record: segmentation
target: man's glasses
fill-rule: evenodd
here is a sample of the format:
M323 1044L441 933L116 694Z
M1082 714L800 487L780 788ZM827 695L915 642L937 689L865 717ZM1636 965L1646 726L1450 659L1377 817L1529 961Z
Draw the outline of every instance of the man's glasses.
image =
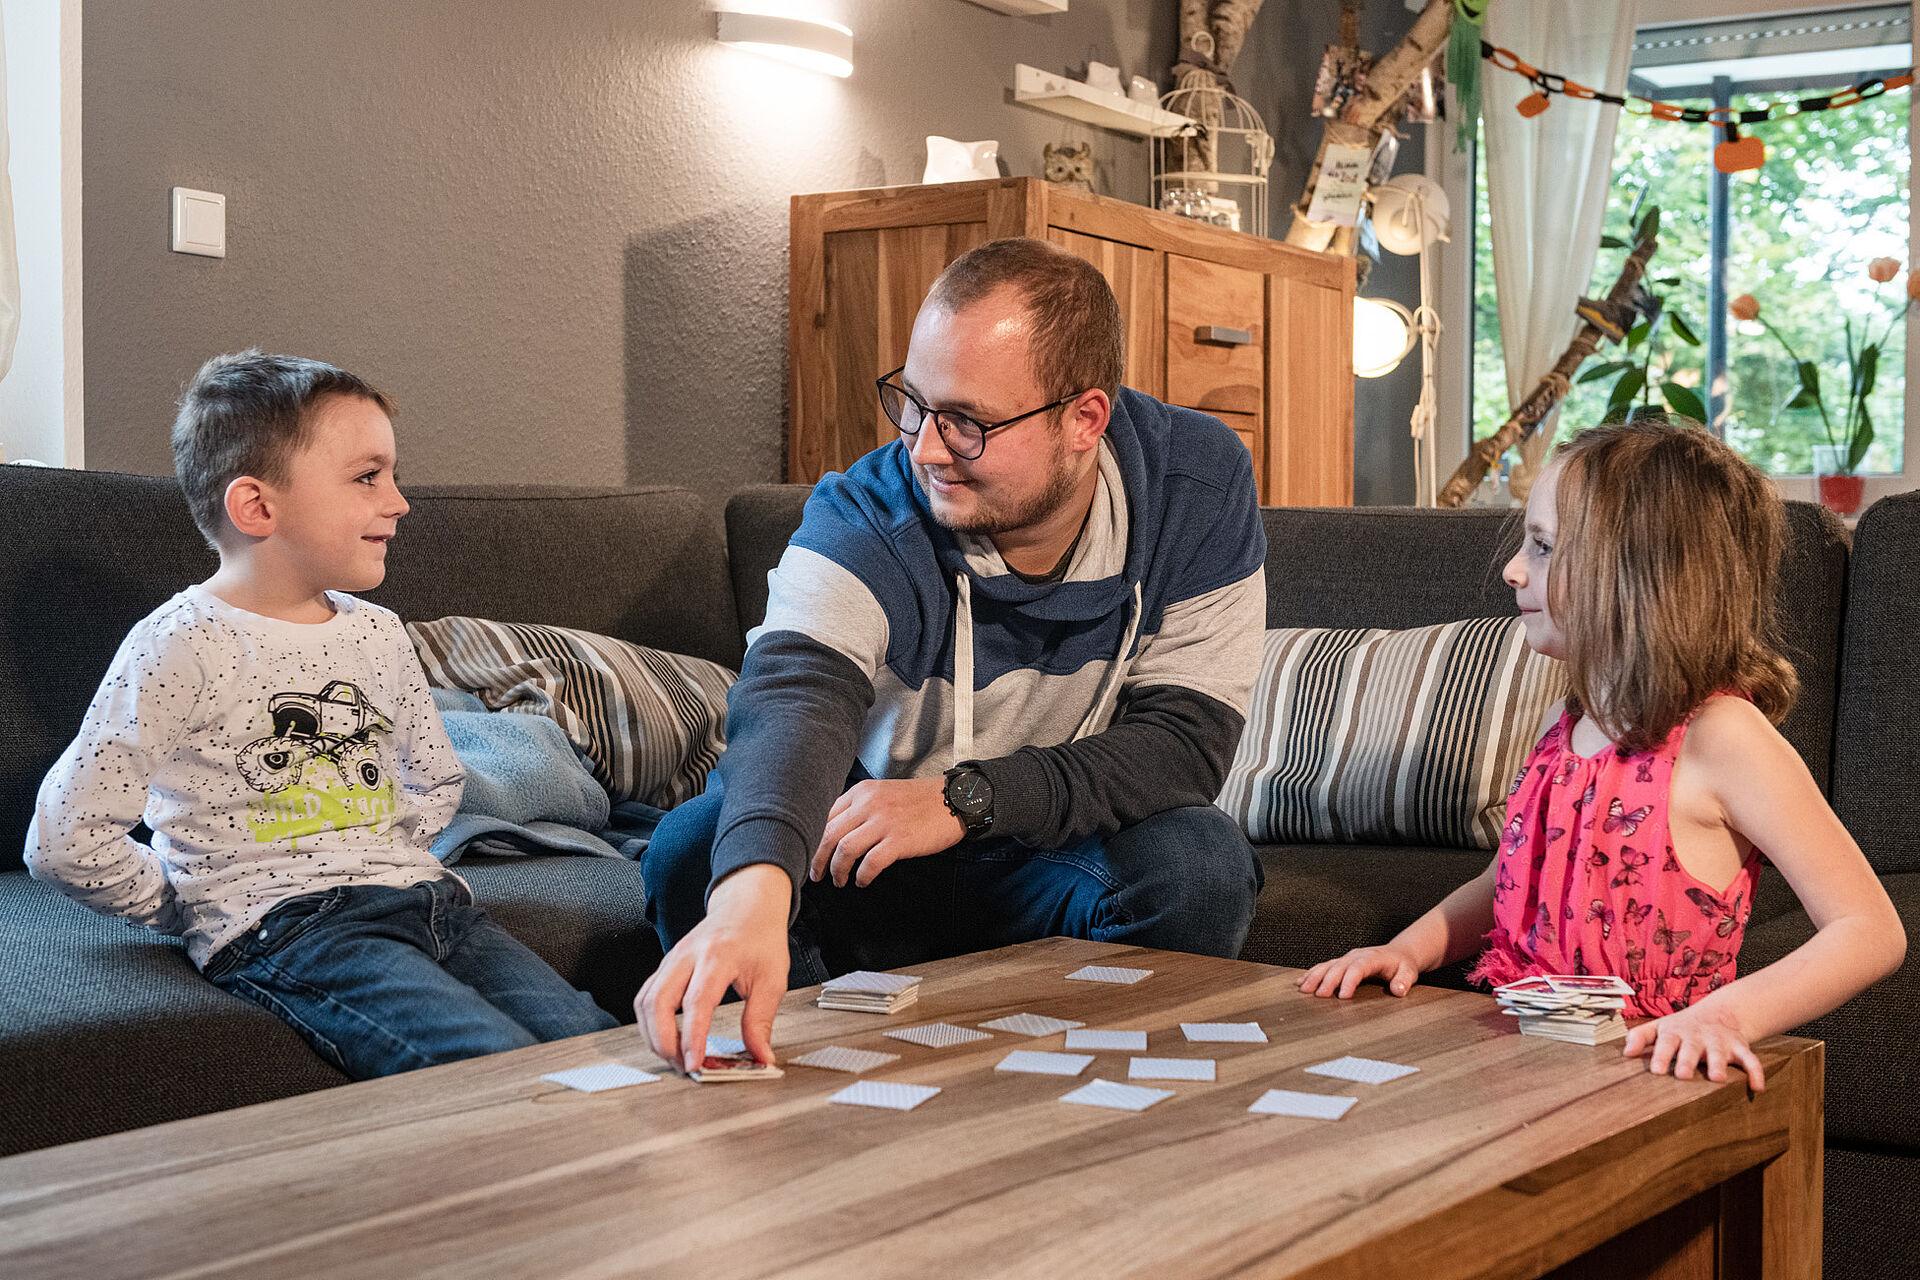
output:
M921 403L894 380L905 370L902 366L875 381L882 407L890 420L903 435L916 436L929 416L934 420L943 444L955 457L969 461L979 458L985 450L987 434L1070 403L1083 393L1077 392L1036 409L997 422L984 424L964 414L950 410L934 410Z

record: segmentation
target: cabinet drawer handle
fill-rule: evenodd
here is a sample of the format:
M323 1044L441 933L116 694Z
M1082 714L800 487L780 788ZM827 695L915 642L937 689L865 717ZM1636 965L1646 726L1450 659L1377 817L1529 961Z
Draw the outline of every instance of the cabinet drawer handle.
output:
M1253 340L1251 332L1247 330L1214 325L1197 326L1193 336L1196 343L1217 345L1230 347L1251 345Z

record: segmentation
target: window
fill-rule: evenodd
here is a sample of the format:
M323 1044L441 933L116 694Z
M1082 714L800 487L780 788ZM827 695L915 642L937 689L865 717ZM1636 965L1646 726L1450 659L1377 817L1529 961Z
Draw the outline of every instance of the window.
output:
M1622 112L1614 154L1615 205L1608 210L1607 232L1629 240L1628 209L1641 196L1662 209L1660 244L1647 279L1700 343L1688 344L1669 320L1635 353L1605 343L1575 379L1615 361L1651 359L1648 389L1635 399L1661 404L1660 384L1669 382L1697 394L1726 438L1763 469L1780 476L1806 476L1820 429L1816 410L1783 408L1799 384L1794 364L1758 324L1726 316L1725 299L1752 293L1768 321L1803 358L1819 364L1829 411L1845 401L1848 340L1860 346L1865 322L1879 341L1896 302L1905 303L1902 277L1877 288L1866 276L1867 261L1884 256L1908 264L1911 216L1908 140L1910 91L1898 91L1844 108L1781 118L1749 127L1768 149L1763 168L1719 176L1711 161L1718 129ZM1691 106L1754 106L1831 91L1879 75L1896 75L1911 65L1910 6L1901 4L1787 19L1643 28L1636 39L1633 92ZM1507 415L1507 395L1493 291L1489 222L1484 185L1476 180L1473 280L1472 428L1475 439L1493 432ZM1906 325L1895 323L1884 344L1871 406L1877 437L1860 470L1870 476L1900 478L1906 464ZM1607 374L1575 387L1561 414L1561 435L1603 419L1616 376ZM1589 292L1597 297L1612 285L1627 249L1602 248ZM1724 209L1724 234L1716 241L1713 219Z

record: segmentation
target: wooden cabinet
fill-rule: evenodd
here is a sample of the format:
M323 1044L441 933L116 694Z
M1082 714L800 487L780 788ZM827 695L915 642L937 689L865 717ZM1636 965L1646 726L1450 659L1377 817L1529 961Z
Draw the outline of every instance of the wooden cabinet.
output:
M873 393L873 380L904 363L913 320L928 288L949 261L988 239L1022 235L1046 238L1097 265L1113 287L1127 326L1127 385L1165 400L1214 413L1234 429L1252 453L1263 503L1270 505L1351 505L1352 498L1353 410L1351 353L1353 262L1210 226L1120 201L1068 192L1035 178L799 195L791 203L789 480L809 483L895 436Z

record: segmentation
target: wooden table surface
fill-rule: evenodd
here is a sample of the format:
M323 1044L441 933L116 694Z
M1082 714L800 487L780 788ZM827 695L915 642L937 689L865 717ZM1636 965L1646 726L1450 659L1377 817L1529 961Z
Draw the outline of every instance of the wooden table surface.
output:
M1822 1045L1783 1037L1761 1043L1768 1089L1653 1076L1614 1046L1586 1047L1520 1036L1488 997L1423 987L1398 1000L1371 986L1349 1003L1300 996L1294 970L1055 938L924 966L920 1002L891 1018L811 1008L813 988L789 994L775 1032L782 1060L830 1043L902 1054L864 1077L792 1066L780 1082L699 1086L680 1077L593 1095L541 1081L541 1073L611 1060L660 1070L631 1027L0 1160L0 1274L7 1277L232 1276L1051 1276L1535 1276L1570 1262L1563 1275L1819 1274ZM1177 1094L1141 1114L1062 1104L1059 1096L1095 1077L1126 1081L1128 1053L1102 1053L1078 1079L994 1072L1011 1049L1062 1049L1062 1038L1009 1035L938 1051L882 1037L882 1030L941 1020L970 1025L1021 1010L1149 1032L1148 1055L1218 1059L1216 1083L1146 1082ZM944 1091L910 1113L824 1104L857 1077L939 1085ZM1340 1122L1249 1115L1247 1105L1274 1087L1361 1098ZM1376 1087L1305 1074L1301 1068L1348 1053L1414 1065L1419 1073ZM1180 1021L1260 1021L1269 1044L1186 1044ZM1133 987L1063 980L1087 961L1155 969ZM1587 1252L1647 1219L1603 1254Z

